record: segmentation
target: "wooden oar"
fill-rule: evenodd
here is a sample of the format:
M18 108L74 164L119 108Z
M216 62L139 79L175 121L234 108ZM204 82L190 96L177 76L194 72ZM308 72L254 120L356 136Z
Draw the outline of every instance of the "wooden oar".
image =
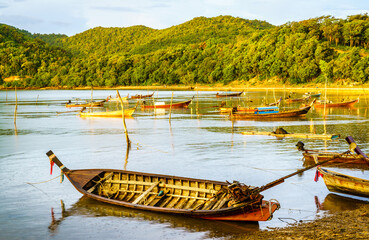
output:
M327 160L317 163L316 164L297 171L281 178L255 189L255 191L261 192L280 184L284 182L284 180L298 174L310 169L328 162L341 157L341 155L347 154L347 153L351 151L346 151L346 152L339 154L335 157L331 159Z

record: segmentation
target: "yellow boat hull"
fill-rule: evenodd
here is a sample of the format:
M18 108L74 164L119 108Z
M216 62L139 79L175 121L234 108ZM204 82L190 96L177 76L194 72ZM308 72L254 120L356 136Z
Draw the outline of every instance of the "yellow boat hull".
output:
M119 111L101 112L81 112L80 115L82 117L102 117L111 118L118 117L122 117L122 110L117 110ZM135 111L136 108L131 108L129 109L125 109L124 112L124 116L127 117L131 117Z
M353 195L368 197L369 197L369 181L365 179L358 178L346 175L325 169L318 167L317 170L322 174L323 178L324 181L328 189L329 190L333 192L345 193Z

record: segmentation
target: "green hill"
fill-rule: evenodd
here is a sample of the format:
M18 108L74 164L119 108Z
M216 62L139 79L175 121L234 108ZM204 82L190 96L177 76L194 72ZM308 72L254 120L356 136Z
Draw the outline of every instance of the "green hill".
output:
M247 82L251 79L264 79L275 78L281 81L296 84L323 82L326 78L331 82L343 80L350 83L361 84L369 82L369 18L367 14L359 14L342 19L326 16L295 22L290 22L280 26L274 26L264 21L250 20L228 16L222 16L211 18L199 17L187 22L166 29L158 30L142 26L136 26L125 28L94 28L71 37L63 35L46 35L34 34L5 25L0 25L0 79L13 76L28 77L21 81L5 82L3 86L70 86L100 86L174 84L192 85L198 83L203 84L228 83L235 80Z

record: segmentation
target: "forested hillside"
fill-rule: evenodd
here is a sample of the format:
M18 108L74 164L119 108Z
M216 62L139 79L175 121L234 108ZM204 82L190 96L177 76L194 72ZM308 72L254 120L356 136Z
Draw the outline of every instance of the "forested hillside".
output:
M265 79L276 77L283 83L298 83L323 82L327 78L330 82L343 80L353 83L369 83L369 18L367 14L362 14L340 19L329 16L320 17L297 22L290 22L280 26L274 26L264 21L248 20L226 16L210 18L200 17L176 26L161 30L157 30L142 26L136 26L125 28L107 28L97 27L71 37L63 35L46 35L34 34L2 24L0 26L0 83L5 86L32 87L61 86L74 87L83 86L160 85L183 84L187 85L220 83L227 84L235 80ZM19 76L21 80L15 81L7 81L10 76Z

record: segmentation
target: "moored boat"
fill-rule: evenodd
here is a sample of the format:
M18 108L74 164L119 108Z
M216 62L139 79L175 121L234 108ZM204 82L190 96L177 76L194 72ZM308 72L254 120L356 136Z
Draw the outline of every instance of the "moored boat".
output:
M341 136L340 135L334 134L323 134L303 133L284 133L268 132L248 131L244 132L240 132L244 135L263 135L272 136L280 138L290 137L291 138L304 138L319 139L328 140L337 139Z
M192 101L192 99L189 100L170 104L160 103L162 104L146 105L145 105L144 101L143 104L141 106L141 108L157 109L162 108L166 109L173 108L188 108L189 105Z
M113 98L110 96L107 97L107 102L120 102L120 101L119 97ZM128 96L124 96L126 97L121 97L122 101L127 102L128 100Z
M242 90L241 92L235 93L224 93L222 94L216 93L216 97L218 98L223 97L237 97L242 96L240 95L244 92Z
M133 99L138 99L149 98L153 96L154 95L154 91L152 94L145 95L139 94L134 95L129 98Z
M269 112L265 111L259 111L261 110L256 111L253 113L241 113L237 112L230 115L231 119L241 120L244 119L264 119L283 118L298 117L305 116L309 111L311 107L312 106L307 106L302 108L296 109L283 111L279 111L275 109L270 108L269 110L271 110Z
M122 110L119 110L115 111L97 112L81 112L79 113L80 117L104 117L109 118L118 117L122 117ZM124 109L124 116L127 117L131 117L135 111L136 109L136 107L132 108Z
M368 161L365 153L363 153L358 147L353 151L348 151L342 154L337 152L324 151L318 150L313 150L305 149L303 142L299 141L296 146L297 146L299 150L303 152L303 157L304 165L311 165L317 163L315 162L320 162L330 160L328 164L342 164L341 166L347 165L348 167L353 166L361 167L362 168L368 165ZM353 137L349 136L345 138L348 144L354 143Z
M318 174L323 178L324 182L327 187L329 191L341 193L345 193L347 194L360 196L369 197L369 180L364 179L351 176L336 172L321 167L317 167Z
M102 107L106 101L107 100L104 100L95 102L81 103L72 103L70 100L66 105L66 107L70 108L73 107Z
M333 192L343 193L360 196L369 197L369 180L364 179L351 176L336 172L317 166L317 170L315 178L315 181L318 181L319 176L323 176L322 177L328 189ZM362 155L369 165L369 158L361 150L356 144L352 137L348 136L346 140L350 145L350 151Z
M275 211L279 208L279 204L275 201L265 201L258 188L249 186L236 182L232 183L199 179L181 177L137 172L121 170L107 169L91 169L71 170L64 166L51 150L47 154L51 162L55 163L78 191L88 197L100 201L124 207L157 212L174 214L213 220L246 221L265 221L270 219Z
M355 100L339 102L336 103L323 101L317 101L314 103L314 107L317 108L322 108L326 107L330 108L333 107L353 107L355 103L356 103L360 100L359 99L355 99Z

